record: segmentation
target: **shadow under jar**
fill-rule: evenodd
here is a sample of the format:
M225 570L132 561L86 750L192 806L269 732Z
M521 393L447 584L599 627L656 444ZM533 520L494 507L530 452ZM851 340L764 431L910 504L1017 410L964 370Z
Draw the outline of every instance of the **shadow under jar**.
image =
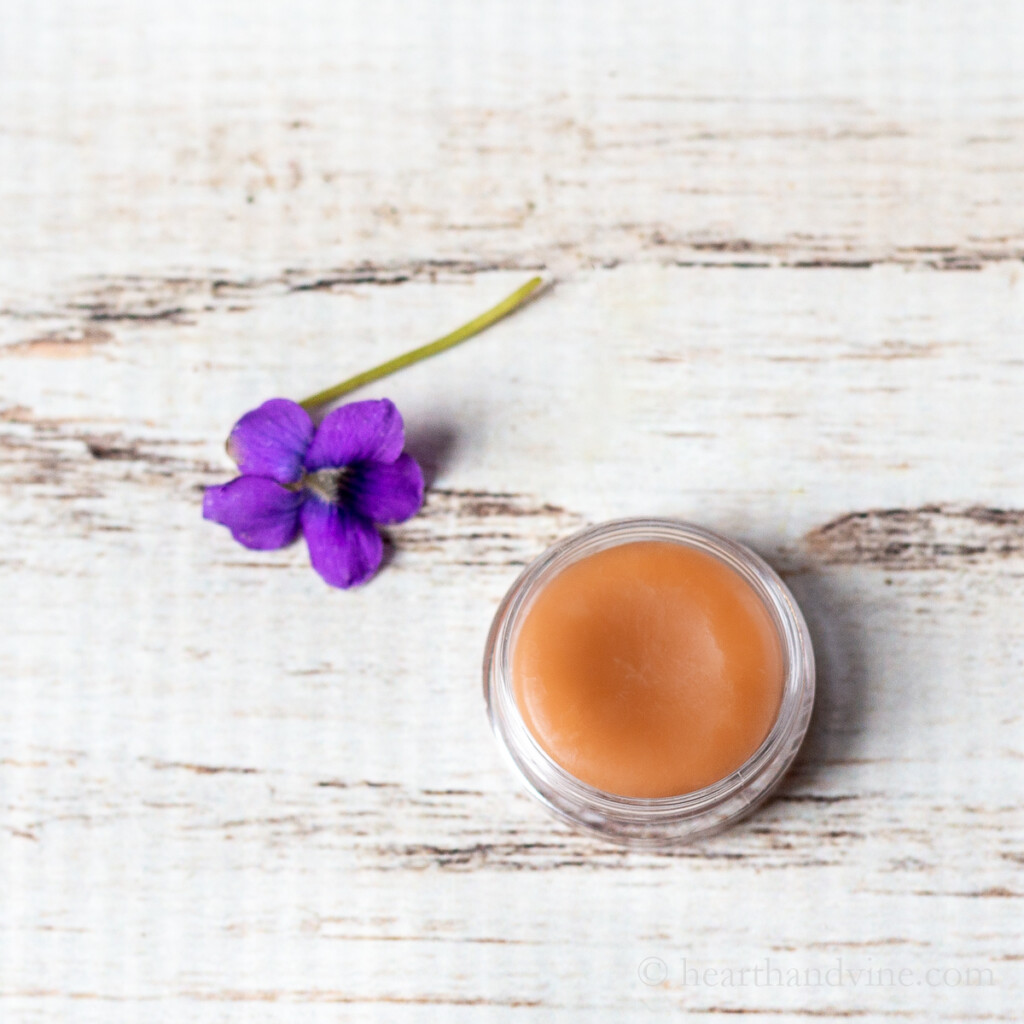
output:
M710 530L668 519L627 519L600 524L560 541L527 567L503 599L491 627L484 660L484 689L492 728L528 789L559 817L608 839L635 846L658 846L687 841L725 828L762 803L790 766L808 729L814 697L814 657L804 617L780 577L754 552Z

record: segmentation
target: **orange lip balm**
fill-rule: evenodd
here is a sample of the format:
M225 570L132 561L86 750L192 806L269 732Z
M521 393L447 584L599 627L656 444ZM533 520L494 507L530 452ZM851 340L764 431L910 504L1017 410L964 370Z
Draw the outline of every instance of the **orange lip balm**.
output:
M779 713L784 677L783 653L776 626L755 590L735 571L711 554L665 541L637 541L599 551L571 564L544 586L525 615L512 654L512 673L516 699L525 723L545 752L576 778L606 792L631 797L668 797L707 787L740 767L764 741Z
M484 690L492 729L530 792L561 818L613 841L642 846L671 844L715 832L740 819L766 798L793 761L809 726L815 690L814 656L805 621L791 593L771 567L746 547L702 527L665 518L616 520L588 528L556 544L527 567L505 595L492 623L484 656Z

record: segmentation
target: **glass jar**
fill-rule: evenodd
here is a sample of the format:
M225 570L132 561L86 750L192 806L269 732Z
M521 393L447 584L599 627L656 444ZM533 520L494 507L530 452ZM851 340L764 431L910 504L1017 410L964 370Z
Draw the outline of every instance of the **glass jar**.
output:
M666 519L640 518L607 522L581 531L555 544L524 570L503 599L489 631L484 662L484 690L491 725L516 772L531 793L560 818L606 839L634 846L657 846L683 842L721 830L749 813L768 796L795 758L810 722L815 686L814 654L804 618L786 585L764 560L742 545L706 529L687 523ZM735 771L709 786L674 796L651 798L628 797L602 791L578 779L559 764L543 749L524 721L515 696L511 667L518 632L531 603L544 586L571 563L607 548L639 541L659 541L687 546L723 561L753 589L774 623L783 654L783 689L776 721L758 749Z

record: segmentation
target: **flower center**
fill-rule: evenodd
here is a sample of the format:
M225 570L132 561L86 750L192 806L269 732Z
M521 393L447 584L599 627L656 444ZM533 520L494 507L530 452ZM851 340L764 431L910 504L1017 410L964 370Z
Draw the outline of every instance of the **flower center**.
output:
M348 492L350 479L352 474L350 467L339 467L341 468L322 469L306 475L303 479L302 485L305 489L324 501L331 504L339 504Z

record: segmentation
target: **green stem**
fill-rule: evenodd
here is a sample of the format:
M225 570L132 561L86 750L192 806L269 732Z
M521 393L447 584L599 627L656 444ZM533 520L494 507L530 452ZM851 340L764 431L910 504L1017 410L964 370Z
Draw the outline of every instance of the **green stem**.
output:
M299 403L308 411L334 400L356 389L453 347L486 329L524 304L543 282L541 277L536 276L491 309L441 338L412 350L309 397Z

